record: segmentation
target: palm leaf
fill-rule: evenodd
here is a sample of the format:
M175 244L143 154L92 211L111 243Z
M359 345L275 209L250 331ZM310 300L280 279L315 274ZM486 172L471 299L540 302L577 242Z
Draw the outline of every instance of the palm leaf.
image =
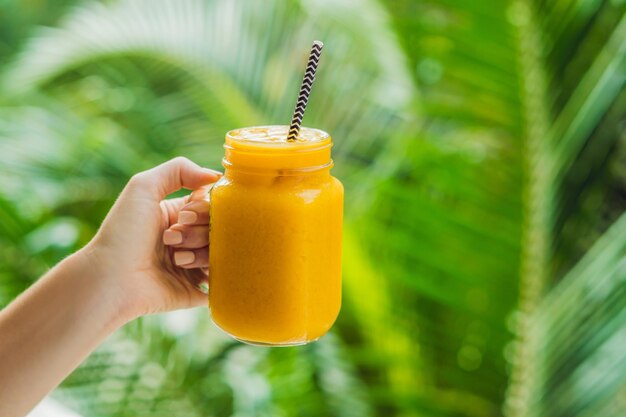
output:
M532 415L542 416L579 415L595 415L618 416L626 410L622 395L626 389L626 353L623 349L626 325L625 303L626 293L625 271L626 265L626 216L623 215L596 243L585 256L559 283L541 303L533 319L532 330L539 341L537 354L543 371L535 389L531 409Z

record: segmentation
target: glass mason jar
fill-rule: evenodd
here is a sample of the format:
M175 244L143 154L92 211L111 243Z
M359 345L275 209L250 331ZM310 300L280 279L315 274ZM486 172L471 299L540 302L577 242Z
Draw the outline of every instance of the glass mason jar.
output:
M316 340L330 329L339 313L341 302L341 249L343 206L343 187L340 181L330 175L332 139L327 133L316 129L302 128L298 141L286 142L288 126L267 126L237 129L227 132L225 140L224 175L211 190L209 261L209 305L214 323L233 337L246 343L275 346L300 345Z

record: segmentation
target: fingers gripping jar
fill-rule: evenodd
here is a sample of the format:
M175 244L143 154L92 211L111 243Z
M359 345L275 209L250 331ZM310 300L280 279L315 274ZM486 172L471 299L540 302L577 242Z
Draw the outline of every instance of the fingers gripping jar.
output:
M238 129L228 132L225 139L224 175L211 190L209 265L209 305L214 323L236 339L252 344L285 346L303 344L316 340L330 329L339 312L341 304L341 250L343 203L343 185L330 175L332 138L326 133L318 129L302 128L297 141L287 142L287 126L264 126Z

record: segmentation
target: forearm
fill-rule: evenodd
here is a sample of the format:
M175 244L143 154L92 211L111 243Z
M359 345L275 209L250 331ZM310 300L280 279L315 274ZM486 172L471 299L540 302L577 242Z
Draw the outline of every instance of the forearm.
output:
M208 267L208 209L203 204L207 189L198 194L196 199L172 199L164 201L165 196L182 188L198 189L216 181L221 174L201 167L184 158L177 158L135 176L123 191L90 244L58 265L0 313L0 417L23 416L55 387L109 335L130 319L144 314L206 305L207 297L195 286L207 277L200 268ZM178 233L185 234L187 241L178 242L176 248L182 251L194 250L199 254L197 260L178 269L174 265L162 238L165 226L177 226ZM178 212L183 208L199 211L194 224L177 225Z
M60 263L0 313L0 416L23 416L70 373L91 352L110 334L126 322L118 291L98 276L90 276L92 269L83 253L79 252Z

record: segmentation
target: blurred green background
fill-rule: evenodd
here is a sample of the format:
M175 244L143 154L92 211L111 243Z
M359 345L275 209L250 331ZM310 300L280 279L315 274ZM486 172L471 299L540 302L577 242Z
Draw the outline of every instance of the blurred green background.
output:
M272 0L256 1L234 0L0 0L0 307L7 304L58 260L87 243L130 175L181 154L209 167L219 168L224 132L235 127L288 123L312 39L322 39L327 44L304 124L328 130L334 137L335 174L346 184L343 309L331 334L305 347L273 349L252 347L233 342L211 324L205 309L139 319L115 334L52 394L55 399L84 416L414 416L513 417L626 416L626 63L626 2L622 0Z

